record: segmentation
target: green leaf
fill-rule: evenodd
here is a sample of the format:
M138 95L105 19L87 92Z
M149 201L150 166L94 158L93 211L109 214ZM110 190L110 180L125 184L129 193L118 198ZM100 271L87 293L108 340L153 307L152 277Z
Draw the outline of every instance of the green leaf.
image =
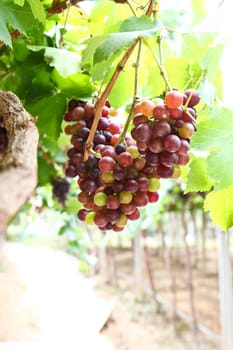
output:
M84 64L88 62L92 57L93 56L95 51L109 36L110 35L98 35L100 36L96 36L89 39L85 42L87 46L86 45L86 49L83 52L82 59L82 63Z
M41 135L46 134L50 138L55 140L59 137L61 129L61 125L66 108L66 96L61 93L56 95L45 97L36 102L31 105L27 105L27 110L34 116L38 116L39 118L37 124L37 126Z
M46 18L46 14L43 6L40 0L26 0L29 4L34 17L40 22L44 25L45 25Z
M46 160L40 156L38 156L38 185L42 186L50 182L51 182L52 178L56 175L56 172L54 168L51 164L48 164Z
M151 21L148 16L142 15L144 16L138 17L136 17L134 16L127 19L122 23L119 29L120 32L130 32L142 30L153 29L155 28L155 26L154 22Z
M23 6L25 2L25 0L14 0L14 2L16 5Z
M134 86L134 78L135 70L132 66L132 65L128 64L125 68L120 74L119 78L117 80L109 96L109 100L110 100L112 105L116 108L118 108L124 105L128 100L132 98L133 94Z
M213 222L217 224L225 231L226 231L231 227L233 226L233 186L231 186L221 191L213 191L207 195L205 199L204 206L205 211L210 211L211 218Z
M25 34L32 29L32 27L38 26L38 22L36 20L32 15L31 9L26 2L23 7L17 5L11 0L1 0L0 7L0 40L4 41L8 45L12 48L12 44L8 29L8 24L10 24L14 29L18 29L21 33Z
M206 159L202 158L199 158L192 160L189 165L190 170L188 174L187 180L186 193L188 192L209 191L212 185L211 181L210 180L207 175L207 166Z
M215 78L218 71L218 69L220 61L223 51L225 47L225 43L220 42L222 43L220 44L209 48L202 60L202 64L203 68L207 70L207 74L210 81L214 81Z
M79 98L90 97L94 89L90 81L90 76L86 74L81 74L81 73L70 75L70 76L66 78L62 77L54 68L54 70L51 77L52 79L63 93L70 97L77 97Z
M191 143L191 146L199 150L211 152L207 159L207 175L216 182L220 189L227 188L233 184L233 111L222 108L220 108L213 111L211 117L207 120L200 123L197 131L193 136Z
M30 46L29 44L28 48L32 51L36 52L41 50L45 51L44 55L47 60L47 63L51 66L56 68L59 73L62 77L67 77L80 71L81 56L77 53L69 51L62 49L55 48L43 46Z

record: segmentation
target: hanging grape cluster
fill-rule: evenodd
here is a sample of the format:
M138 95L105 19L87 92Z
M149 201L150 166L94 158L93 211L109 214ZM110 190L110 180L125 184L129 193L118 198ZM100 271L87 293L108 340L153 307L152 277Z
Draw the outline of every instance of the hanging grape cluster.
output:
M132 137L136 142L140 154L144 155L148 174L155 172L159 178L177 178L180 174L179 166L189 163L189 146L190 138L195 130L195 120L197 116L194 108L199 102L200 98L197 92L190 89L183 94L175 89L166 94L165 100L158 98L153 101L143 101L137 104L134 109L135 116L134 119L134 126L131 132Z
M67 200L67 196L69 192L70 187L70 183L68 182L66 178L59 177L55 177L57 178L52 179L52 191L53 195L58 201L60 203L64 206L65 206L65 201Z
M137 220L140 216L140 207L145 206L149 203L157 202L159 198L158 190L160 186L159 178L174 178L179 176L179 166L188 163L189 140L195 129L195 123L196 113L194 107L199 101L199 97L196 91L188 90L183 94L175 90L166 93L165 99L156 99L152 101L143 101L135 105L134 110L135 115L133 122L134 126L130 135L126 135L124 141L119 143L118 139L121 133L121 126L111 116L112 109L108 101L103 108L93 139L93 146L89 154L88 159L84 161L85 146L95 115L95 105L74 99L69 102L68 109L63 119L70 124L65 127L66 134L71 135L71 141L72 147L68 149L67 154L69 158L65 176L76 177L80 189L78 200L84 207L78 211L78 219L89 224L94 224L103 231L109 230L122 231L129 220Z

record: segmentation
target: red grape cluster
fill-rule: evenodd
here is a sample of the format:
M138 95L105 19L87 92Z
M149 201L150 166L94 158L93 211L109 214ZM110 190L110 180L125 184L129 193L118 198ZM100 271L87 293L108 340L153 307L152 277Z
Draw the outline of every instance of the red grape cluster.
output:
M195 90L188 90L183 94L175 89L165 94L165 99L156 99L152 101L142 101L134 106L134 126L131 132L132 137L127 135L122 143L118 141L121 130L121 126L110 115L111 107L108 101L103 108L93 139L93 145L87 160L84 161L84 155L85 147L95 115L95 106L87 102L76 100L71 100L68 105L68 110L63 119L70 123L65 129L66 134L71 135L71 142L73 146L67 153L69 159L66 171L66 177L78 177L79 192L78 199L83 206L78 213L78 219L89 224L94 224L102 230L110 230L119 231L123 230L128 220L135 220L139 218L140 214L139 208L158 200L159 178L177 178L180 174L179 166L188 163L189 159L188 151L190 138L195 130L196 111L193 107L198 103L200 98Z
M78 176L78 182L80 189L78 196L78 200L85 207L78 211L78 220L85 221L89 224L95 224L102 230L110 230L119 231L123 230L128 220L135 220L139 218L140 214L138 207L144 206L150 202L156 202L158 199L159 180L152 173L148 175L145 167L146 161L144 156L140 155L134 140L127 135L123 143L116 144L122 127L109 116L110 106L108 103L103 108L93 140L93 152L89 154L88 159L84 162L83 157L85 145L95 114L95 109L93 105L88 103L76 100L71 100L68 106L68 110L64 118L67 122L73 122L65 128L65 132L71 135L71 142L73 146L67 152L69 159L68 165L66 171L66 175L70 177L74 177Z
M183 94L176 90L172 90L166 93L165 100L158 98L153 101L147 100L135 104L134 111L135 116L133 121L134 126L130 133L135 141L141 155L144 155L148 172L156 173L159 178L177 178L180 174L179 166L187 164L189 160L189 147L190 138L195 130L195 126L196 112L194 108L199 102L200 98L196 90L189 89Z

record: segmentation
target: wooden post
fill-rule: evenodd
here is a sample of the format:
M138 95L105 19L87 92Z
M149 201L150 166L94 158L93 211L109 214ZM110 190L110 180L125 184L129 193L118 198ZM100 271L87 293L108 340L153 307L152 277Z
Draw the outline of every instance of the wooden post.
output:
M228 241L229 236L225 233L218 229L218 239L219 245L218 249L219 255L219 285L220 309L221 317L222 339L222 350L233 350L233 292L232 269L229 250Z
M134 267L134 286L136 294L136 295L140 295L143 294L143 260L141 242L141 233L139 229L135 235L133 243L134 253L133 251Z

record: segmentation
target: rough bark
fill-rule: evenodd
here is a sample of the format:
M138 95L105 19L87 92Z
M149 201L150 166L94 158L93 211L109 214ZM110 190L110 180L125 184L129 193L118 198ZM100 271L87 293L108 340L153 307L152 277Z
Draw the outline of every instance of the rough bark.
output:
M5 231L8 221L19 209L32 193L37 183L37 155L38 133L37 129L35 125L35 120L26 112L17 96L12 93L0 91L0 112L1 122L7 131L8 141L8 146L3 156L0 160L0 233Z

